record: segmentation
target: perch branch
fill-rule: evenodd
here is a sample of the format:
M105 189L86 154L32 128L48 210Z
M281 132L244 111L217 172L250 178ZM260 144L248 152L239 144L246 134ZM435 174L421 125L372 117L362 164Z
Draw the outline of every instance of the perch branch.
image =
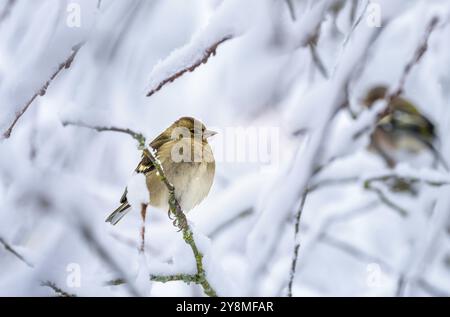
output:
M201 278L202 277L197 274L184 274L164 275L160 275L152 274L151 273L150 278L151 281L164 283L176 281L182 281L188 284L193 283L201 285ZM121 285L126 283L126 281L122 279L117 279L106 282L105 285L110 286L114 286Z
M215 55L217 50L218 46L232 38L232 36L228 35L215 42L205 49L202 57L194 61L189 65L182 69L175 72L164 79L153 87L152 86L150 90L147 94L147 98L151 96L158 91L167 84L172 82L184 75L187 72L193 72L197 68L203 64L206 64L211 56Z
M3 134L4 138L9 138L15 126L18 121L24 114L29 108L35 99L39 96L43 96L46 94L47 90L51 83L57 76L62 70L70 68L71 65L80 48L84 45L84 41L72 47L72 52L68 58L64 62L60 64L58 68L44 84L31 98L20 111L17 112L15 118L7 130Z
M65 126L69 124L92 129L99 132L105 131L109 131L125 133L133 137L138 143L140 151L141 149L144 155L148 157L154 166L161 180L168 190L169 194L169 206L170 212L174 215L176 219L174 223L182 232L184 241L190 246L196 261L197 274L195 274L195 282L201 285L206 295L216 297L217 293L212 287L207 279L203 264L203 255L199 250L195 242L193 232L181 207L175 195L175 187L170 183L166 177L161 164L154 153L152 149L145 148L145 137L140 133L135 132L129 129L125 129L114 127L106 127L92 126L81 123L70 123L66 122Z
M0 243L6 250L7 251L14 255L17 258L28 266L28 267L33 268L34 266L33 264L24 257L18 252L9 244L1 237L0 238Z

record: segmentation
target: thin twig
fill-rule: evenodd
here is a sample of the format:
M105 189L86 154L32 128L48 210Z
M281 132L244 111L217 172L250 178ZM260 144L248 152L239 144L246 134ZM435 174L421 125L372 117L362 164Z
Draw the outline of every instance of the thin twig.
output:
M319 71L325 79L328 79L329 75L327 70L318 52L315 44L311 43L310 42L308 46L309 46L312 58L313 61Z
M296 17L295 8L293 3L292 0L285 0L285 2L288 8L292 21L296 22Z
M142 133L138 133L130 129L124 128L120 128L112 126L107 127L105 126L95 126L91 125L81 122L67 121L63 121L62 123L64 127L67 126L74 126L86 128L94 130L98 132L102 132L107 131L115 132L124 133L129 135L137 141L138 143L139 148L144 148L145 146L145 138Z
M58 297L76 297L76 295L74 294L69 293L65 291L60 288L53 282L47 281L45 281L41 283L41 286L50 288L55 292Z
M292 259L290 272L290 276L288 286L288 297L292 297L292 289L293 283L295 276L298 256L300 245L299 236L298 238L299 233L301 217L304 207L308 193L308 190L305 190L302 196L299 208L296 215L295 229L294 240L295 245L294 248L294 253Z
M388 174L380 176L373 177L365 180L364 185L379 181L384 182L386 182L390 180L395 180L405 182L412 184L415 183L420 183L418 182L424 183L430 186L437 187L450 185L450 181L442 181L434 180L423 178L421 178L417 176L402 176L391 173L392 174Z
M434 16L430 21L426 29L425 34L422 40L416 50L412 58L405 66L397 88L390 96L390 100L402 94L406 81L413 67L418 64L428 49L428 42L431 35L435 29L439 21L438 17Z
M99 132L106 131L125 133L133 137L138 143L138 147L143 153L152 163L160 179L166 187L169 193L169 206L170 212L174 215L176 219L174 223L183 233L183 238L190 247L191 248L195 258L197 271L195 282L201 285L206 295L216 297L217 293L212 287L207 279L203 264L203 255L199 250L195 242L193 232L181 207L175 195L175 187L170 183L166 177L161 164L153 152L153 149L149 150L145 145L146 141L144 136L140 133L127 129L113 127L93 126L82 123L65 122L65 126L69 124L92 129Z
M34 266L34 265L18 252L9 244L1 237L0 238L0 243L6 250L12 254L17 258L28 266L28 267L33 268Z
M404 217L408 216L408 211L402 207L398 205L389 199L381 189L372 185L371 183L367 183L367 185L365 185L365 189L366 189L375 193L379 197L380 201L393 210L399 213L401 215L400 216Z
M203 64L206 64L211 56L215 55L217 50L218 46L232 38L232 36L228 35L215 42L208 47L204 52L202 57L194 61L189 65L182 69L175 72L164 79L153 87L152 86L150 90L147 94L147 98L151 96L158 91L164 86L169 83L170 83L184 75L187 72L192 72L198 67Z
M7 130L3 134L3 138L9 138L15 126L18 121L24 114L29 108L35 99L39 96L43 96L46 94L47 90L51 83L62 70L70 68L71 65L80 48L84 45L84 41L72 47L72 52L68 58L64 62L60 64L58 68L44 84L31 98L20 111L17 112L15 118Z

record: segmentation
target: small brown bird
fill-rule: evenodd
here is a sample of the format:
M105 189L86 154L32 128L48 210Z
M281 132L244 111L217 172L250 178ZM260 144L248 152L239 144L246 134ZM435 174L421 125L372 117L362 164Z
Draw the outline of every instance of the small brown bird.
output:
M436 160L440 162L444 168L448 169L447 164L435 147L435 143L437 139L435 126L427 117L420 113L414 105L406 99L400 96L396 96L389 100L388 108L381 115L372 136L369 149L378 153L385 161L389 167L393 167L401 160L403 155L416 155L424 150L428 150L432 153ZM388 90L387 86L374 86L367 94L363 102L365 106L370 107L377 101L387 98Z
M168 180L175 187L175 195L183 211L187 212L200 203L208 194L213 182L215 171L215 161L212 150L207 139L217 133L213 131L207 130L204 124L198 120L191 117L183 117L175 122L151 142L150 146L154 149ZM138 173L143 173L146 177L146 183L150 198L150 205L160 209L168 210L169 192L157 174L155 168L149 158L143 154L142 159L134 171ZM127 188L120 201L121 205L105 220L115 226L130 209L130 205L127 200Z

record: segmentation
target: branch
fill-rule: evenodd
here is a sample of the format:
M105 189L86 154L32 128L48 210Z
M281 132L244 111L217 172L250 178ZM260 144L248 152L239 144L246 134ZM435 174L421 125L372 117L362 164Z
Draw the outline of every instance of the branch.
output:
M183 233L183 238L185 241L191 248L195 258L197 270L198 282L203 288L204 292L209 296L217 297L217 294L208 281L206 277L206 273L203 266L203 254L199 250L195 242L192 230L189 225L186 217L175 195L175 188L167 179L165 175L161 164L152 151L145 149L143 152L151 161L155 167L160 178L167 188L169 195L169 206L170 212L174 215L176 219L174 223Z
M193 283L195 283L201 285L201 277L197 274L182 274L166 275L162 275L152 274L151 273L150 278L151 281L164 283L176 281L182 281L188 284ZM114 279L116 280L111 280L106 282L105 285L110 286L116 286L121 285L126 283L126 281L122 279Z
M55 292L58 297L76 297L76 295L75 294L71 294L65 291L60 288L53 282L47 281L43 281L45 282L41 282L41 286L50 288Z
M292 21L296 22L296 17L295 8L293 3L292 0L285 0L285 2L288 8Z
M18 252L9 244L1 237L0 238L0 243L6 250L12 254L17 258L28 266L28 267L33 268L34 266L33 264L24 257Z
M434 16L430 21L426 29L425 34L422 40L416 50L412 58L406 65L404 69L397 88L390 96L390 99L397 97L402 94L406 80L410 73L413 67L418 64L424 55L428 48L428 42L430 37L432 33L435 29L439 21L438 17Z
M328 72L318 52L315 44L313 43L309 43L308 46L309 46L312 58L313 61L319 71L324 78L327 79L329 78Z
M213 43L204 50L203 55L199 58L193 61L180 70L174 72L170 74L160 82L156 84L151 86L150 90L147 94L147 98L151 96L158 91L167 84L172 82L184 75L187 72L193 72L195 69L203 64L206 64L211 56L216 54L216 51L219 45L231 39L232 38L231 34L224 37Z
M399 212L400 216L405 217L408 215L408 211L402 207L398 205L389 199L385 194L382 189L372 186L371 183L367 183L364 187L368 190L373 192L378 195L379 199L387 206L393 210Z
M292 290L293 282L295 277L298 255L300 246L300 242L298 237L299 235L300 224L301 216L303 211L307 196L309 190L305 190L302 196L299 209L298 210L296 216L295 231L294 240L295 242L293 258L292 258L290 274L288 286L288 297L292 297Z
M47 90L51 83L62 70L70 68L71 65L80 48L84 45L84 41L72 47L72 52L68 58L64 62L60 64L58 68L44 84L31 98L20 111L16 113L16 117L15 118L7 130L3 134L3 138L9 138L17 122L21 118L31 105L35 99L39 96L43 96L46 94Z
M166 187L169 193L169 210L175 217L174 225L176 225L183 233L183 238L192 250L196 263L197 273L195 276L196 283L201 284L206 295L216 297L217 295L216 291L212 288L207 279L203 264L203 255L199 250L195 242L193 232L181 207L175 195L175 187L170 183L166 177L160 162L156 157L156 154L152 148L145 148L145 137L141 134L128 129L113 127L92 126L82 123L76 123L75 125L95 130L99 132L106 131L125 133L133 137L139 143L139 149L143 151L143 154L148 157L154 166L161 180ZM66 122L65 126L72 123Z
M62 123L64 127L69 126L74 126L86 128L94 130L98 132L102 132L107 131L115 132L124 133L129 135L138 142L138 145L139 149L144 148L145 148L145 138L142 133L138 133L130 129L126 128L120 128L112 126L108 127L104 126L95 126L80 122L68 121L63 121Z
M390 180L395 180L402 181L408 183L416 183L421 182L426 184L430 186L436 187L450 185L450 181L442 180L435 180L423 178L421 178L417 176L405 176L397 175L393 173L392 173L384 175L378 176L377 176L367 179L364 182L364 187L368 186L372 183L377 181L386 182Z

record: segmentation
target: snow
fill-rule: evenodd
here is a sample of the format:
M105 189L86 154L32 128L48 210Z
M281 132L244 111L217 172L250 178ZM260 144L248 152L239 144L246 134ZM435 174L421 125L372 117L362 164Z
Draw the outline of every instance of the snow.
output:
M127 199L130 205L135 209L140 211L142 204L148 204L150 200L150 194L147 188L146 179L145 175L141 173L137 173L131 177L128 183L127 188Z

